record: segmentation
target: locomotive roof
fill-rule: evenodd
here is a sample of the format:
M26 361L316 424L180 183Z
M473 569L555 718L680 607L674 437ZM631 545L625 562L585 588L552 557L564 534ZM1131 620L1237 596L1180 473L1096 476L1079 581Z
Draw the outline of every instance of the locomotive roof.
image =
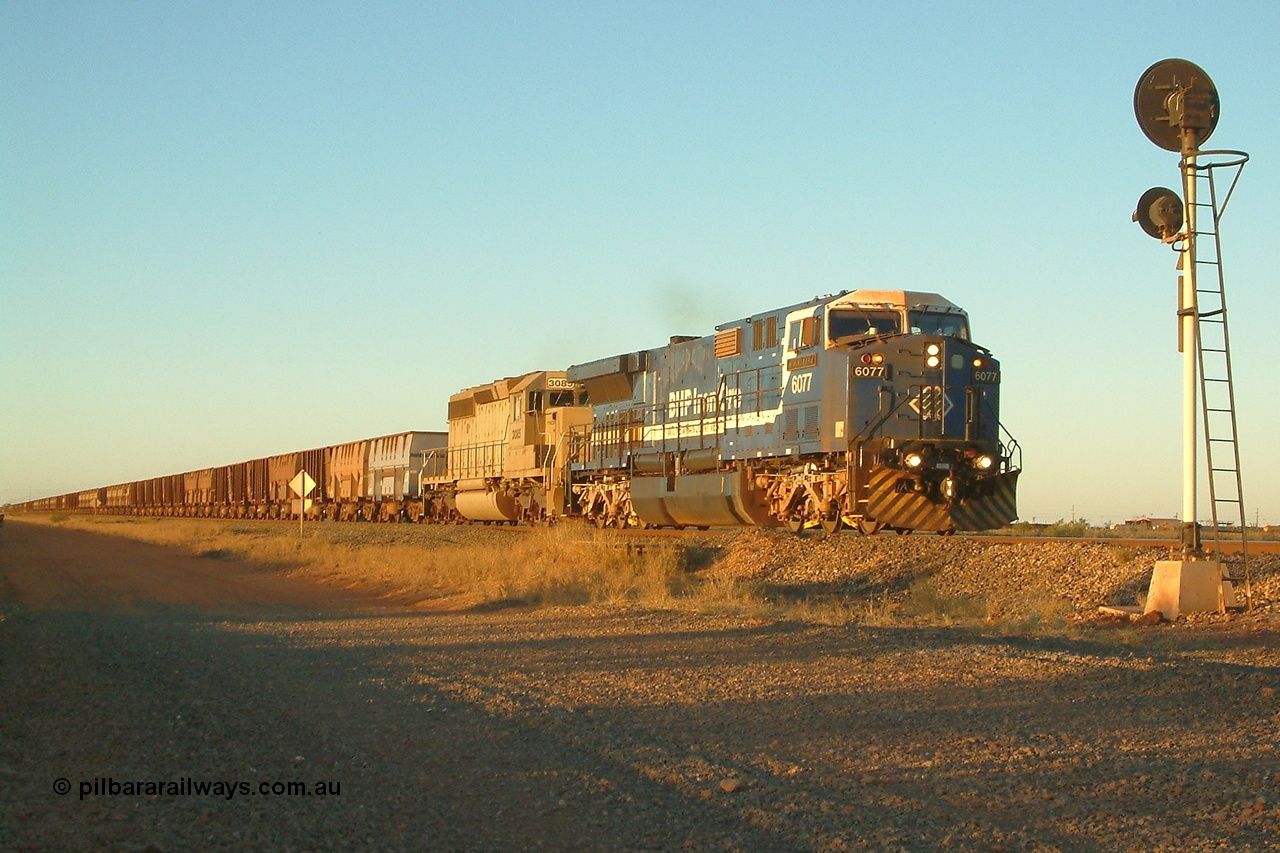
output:
M450 396L450 401L462 400L472 397L477 397L479 402L490 402L496 399L502 399L525 388L544 376L559 376L563 374L564 370L543 370L499 379L486 383L466 388Z
M798 310L822 305L841 306L854 306L866 308L931 309L948 313L966 313L963 309L937 293L917 291L860 289L853 291L843 291L837 294L817 297L805 302L763 312L743 318L750 323L758 319L778 315L784 316ZM715 327L719 330L732 326L741 321L735 321Z
M929 309L945 313L957 313L967 316L965 311L937 293L918 291L862 289L817 297L808 301L765 311L737 320L717 325L714 330L718 331L779 316L785 319L792 312L824 306L909 310ZM644 369L644 360L648 353L659 351L661 347L608 357L570 366L566 373L571 381L585 381L619 373L628 373ZM695 336L673 336L669 346L703 339ZM471 394L476 389L469 389L451 398L451 400Z
M949 311L964 312L958 306L936 293L898 290L857 290L835 297L829 301L834 304L845 304L865 306L880 306L887 305L912 309L929 308Z

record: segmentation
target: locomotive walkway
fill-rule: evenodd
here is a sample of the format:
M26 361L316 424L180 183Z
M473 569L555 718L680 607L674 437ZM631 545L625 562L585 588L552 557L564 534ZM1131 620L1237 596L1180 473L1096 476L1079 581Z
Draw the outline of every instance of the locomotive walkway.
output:
M1280 657L1272 638L1186 645L1162 634L1034 638L938 627L823 626L722 615L591 607L427 615L359 594L280 577L263 567L10 519L0 530L0 850L710 850L973 849L1034 850L1265 850L1280 846L1280 771L1274 735L1280 716Z

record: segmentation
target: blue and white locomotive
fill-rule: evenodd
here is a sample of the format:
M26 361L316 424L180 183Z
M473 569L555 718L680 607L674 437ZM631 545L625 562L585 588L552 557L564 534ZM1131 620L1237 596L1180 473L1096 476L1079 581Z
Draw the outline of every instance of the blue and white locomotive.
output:
M719 326L714 335L698 338L675 337L665 346L571 366L566 378L585 387L594 410L591 425L574 441L570 475L577 510L600 526L784 525L795 531L820 526L831 532L852 524L867 534L882 529L950 532L996 528L1016 519L1016 488L1021 453L999 422L1000 365L987 350L971 341L967 313L938 294L904 291L857 290L759 314Z

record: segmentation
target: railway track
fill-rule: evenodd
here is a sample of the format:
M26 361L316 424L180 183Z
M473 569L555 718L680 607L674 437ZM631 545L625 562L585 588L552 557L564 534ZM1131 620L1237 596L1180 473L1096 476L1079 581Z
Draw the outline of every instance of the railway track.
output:
M1151 539L1096 537L1024 537L972 534L962 538L992 543L1033 544L1046 542L1069 543L1075 542L1135 547L1167 547L1175 550L1181 545L1177 539ZM1248 552L1269 554L1280 553L1280 540L1248 540L1247 545ZM1204 543L1206 550L1212 553L1219 545L1223 554L1240 553L1242 544L1239 540L1224 540L1219 543L1208 541Z
M1150 538L1022 536L993 534L972 533L968 534L956 534L956 538L995 544L1068 544L1072 543L1109 545L1141 548L1158 547L1179 548L1179 540L1171 538ZM629 538L697 538L729 533L750 528L736 527L713 527L708 529L685 528L681 529L665 528L609 530L610 533ZM1247 543L1249 553L1280 554L1280 540L1260 540L1249 539ZM1223 540L1218 543L1206 539L1204 546L1211 553L1220 545L1224 554L1240 553L1241 540ZM848 529L834 534L826 534L816 528L800 535L820 537L828 535L843 536L861 536ZM879 538L896 538L899 534L885 531L873 535ZM511 527L506 529L519 531L532 529L527 527ZM914 533L916 537L930 535L923 533ZM568 523L586 527L579 522Z
M1175 551L1179 546L1179 540L1171 538L1021 536L984 533L961 534L954 538L994 544L1095 544L1142 548L1165 547ZM603 532L627 540L669 540L692 539L722 535L753 528L739 527L712 527L707 529L678 528L623 529L608 528ZM1248 552L1254 554L1280 554L1280 540L1266 539L1251 539L1247 541ZM460 525L482 527L519 534L540 528L502 523L474 522ZM1236 554L1241 552L1241 542L1237 539L1222 540L1219 544L1207 539L1204 543L1206 550L1212 554L1219 545L1223 554ZM286 524L296 526L296 520L259 519L206 519L212 521L234 521L238 523ZM799 535L815 537L833 536L862 536L848 529L834 534L826 534L818 527ZM561 523L567 527L577 528L585 531L596 531L595 527L576 519ZM874 534L876 538L895 539L899 534L888 531ZM323 524L327 522L309 521L306 525ZM915 538L928 535L924 533L914 533ZM194 520L178 516L175 520Z
M1164 547L1176 550L1180 544L1178 540L1167 538L1066 537L995 535L994 534L957 534L955 538L994 544L1097 544L1141 548ZM706 530L661 528L657 529L612 531L622 537L635 538L697 538L717 534L729 533L745 528L729 528L725 527ZM1249 554L1271 554L1280 553L1280 540L1248 540L1247 545ZM1241 542L1237 540L1224 540L1219 543L1208 541L1204 543L1207 551L1213 553L1219 545L1223 554L1236 554L1241 552ZM887 532L873 534L881 538L895 538L898 534ZM828 535L816 530L803 535L820 536ZM845 531L834 535L839 536L860 534ZM526 530L530 528L508 528L514 530ZM913 534L919 536L927 534Z

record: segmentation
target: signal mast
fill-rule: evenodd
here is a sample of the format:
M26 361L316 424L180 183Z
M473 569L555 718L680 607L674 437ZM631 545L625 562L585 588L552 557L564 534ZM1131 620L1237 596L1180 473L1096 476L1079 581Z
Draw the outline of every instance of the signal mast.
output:
M1181 612L1224 610L1237 604L1231 578L1222 571L1220 508L1233 507L1239 520L1246 600L1251 598L1247 565L1247 537L1242 489L1219 224L1249 154L1240 151L1200 149L1217 125L1220 109L1219 93L1208 75L1194 63L1181 59L1166 59L1152 65L1141 75L1134 93L1135 116L1142 131L1158 147L1181 154L1182 196L1164 187L1154 187L1143 194L1132 217L1147 233L1178 252L1178 347L1183 356L1182 461L1183 485L1181 560L1157 561L1145 610L1157 610L1172 620ZM1197 510L1197 421L1202 422L1215 547L1211 558L1205 551ZM1225 195L1219 197L1219 173L1231 179ZM1214 273L1212 281L1201 281L1201 268ZM1208 201L1200 197L1207 188Z

